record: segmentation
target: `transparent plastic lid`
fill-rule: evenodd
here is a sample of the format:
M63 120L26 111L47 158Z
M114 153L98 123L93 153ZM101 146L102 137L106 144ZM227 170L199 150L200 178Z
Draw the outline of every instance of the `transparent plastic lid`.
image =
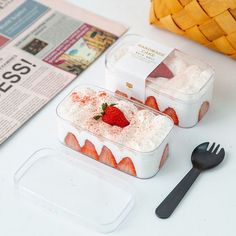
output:
M214 78L214 69L208 64L200 60L193 57L182 52L177 49L173 49L173 50L149 75L146 79L146 87L157 92L179 100L184 101L191 99L194 99L204 93L204 90L211 80L212 81ZM132 35L127 34L117 41L108 51L106 55L106 62L105 60L106 67L109 73L107 73L108 79L114 79L116 76L116 66L119 61L129 52L135 47L135 45L145 38L139 35ZM123 68L125 72L136 73L136 71L130 71L130 67L126 68Z
M79 223L101 232L109 232L115 230L128 214L134 205L134 200L133 195L130 191L130 186L120 178L109 174L96 165L92 165L77 154L77 157L71 156L65 153L59 152L52 149L41 149L34 153L19 169L14 176L15 184L20 192L29 197L37 203L52 212L69 218L77 223Z

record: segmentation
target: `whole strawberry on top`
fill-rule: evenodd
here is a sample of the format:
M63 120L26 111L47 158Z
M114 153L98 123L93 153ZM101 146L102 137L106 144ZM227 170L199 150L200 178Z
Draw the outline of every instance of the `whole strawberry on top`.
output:
M102 106L102 112L98 115L94 116L95 121L96 120L99 120L101 117L103 121L104 122L113 126L117 126L123 128L129 125L130 123L126 118L124 114L119 108L115 107L116 104L113 103L113 104L108 105L108 103L103 103Z

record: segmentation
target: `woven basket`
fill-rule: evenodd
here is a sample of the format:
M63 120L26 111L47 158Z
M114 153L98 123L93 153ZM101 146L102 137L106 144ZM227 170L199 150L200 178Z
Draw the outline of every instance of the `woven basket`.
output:
M236 0L151 0L150 23L157 26L187 37L200 43L210 48L218 51L236 59Z

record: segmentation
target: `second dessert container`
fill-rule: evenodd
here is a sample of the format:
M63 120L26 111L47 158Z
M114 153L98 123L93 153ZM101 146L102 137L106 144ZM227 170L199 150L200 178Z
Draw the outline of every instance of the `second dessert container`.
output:
M168 155L171 135L173 127L173 121L166 115L152 109L148 109L144 106L125 99L102 88L91 86L78 86L57 106L58 130L59 140L68 147L91 157L96 160L112 166L117 169L139 178L149 178L155 175L164 163ZM164 132L163 139L159 140L159 144L155 145L150 151L141 151L134 148L130 148L125 142L123 144L113 140L113 136L111 134L110 138L105 137L101 132L99 135L84 128L80 125L80 121L72 122L66 116L66 110L76 109L80 109L81 108L71 107L68 103L73 96L77 96L77 93L84 89L88 89L103 96L105 94L121 104L134 107L134 109L140 112L141 111L152 113L155 118L160 116L165 124L168 126L166 131L160 128L160 132ZM129 139L136 133L131 133ZM147 130L144 132L152 132L151 130ZM84 96L88 99L89 99L89 96ZM87 111L81 111L85 113ZM144 137L140 137L141 140Z
M111 91L127 98L135 100L162 112L170 116L173 120L175 124L181 127L191 127L197 124L203 117L208 110L210 105L212 96L214 79L214 71L211 66L176 49L170 48L153 41L137 35L126 35L121 39L110 49L106 55L106 88Z

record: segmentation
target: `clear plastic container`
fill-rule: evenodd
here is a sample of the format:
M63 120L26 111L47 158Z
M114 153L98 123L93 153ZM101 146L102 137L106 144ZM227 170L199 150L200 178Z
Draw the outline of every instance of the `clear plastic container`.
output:
M156 48L162 49L162 45L158 44L157 42L151 41L146 42L144 37L136 35L127 35L122 38L110 49L106 55L106 88L123 96L129 98L136 100L162 112L172 117L175 124L181 127L191 127L195 125L200 121L207 111L210 105L212 97L214 77L214 71L211 66L184 53L176 49L170 50L167 56L157 63L154 70L149 71L145 78L138 78L139 72L145 71L150 62L142 63L147 56L137 58L136 54L134 59L127 61L127 54L132 58L139 42L145 42L148 49L148 42L151 42L150 48L157 43ZM143 101L137 98L137 91L133 91L135 86L128 86L133 83L128 80L136 76L138 80L136 87L140 86L143 79L145 80L144 97ZM124 63L122 65L122 59Z
M84 154L96 160L139 178L149 178L155 175L164 163L168 155L170 138L173 127L173 122L170 117L137 103L133 103L102 88L88 85L76 87L57 107L58 125L58 134L60 142L64 144L68 147ZM154 131L143 126L135 130L131 123L127 129L113 127L103 122L92 121L92 129L86 127L87 123L87 116L92 117L86 109L81 108L84 97L90 100L92 95L87 95L89 89L90 93L102 94L106 97L101 98L101 103L111 101L117 103L117 106L131 107L132 116L136 116L141 119L143 114L151 116L154 122L163 121L158 126L154 127ZM155 140L150 139L144 140L144 137L150 137L149 134L152 135L152 132L160 133L158 137L155 136ZM139 150L131 145L137 145L131 140L135 140L141 143L143 150ZM85 96L80 95L79 106L77 101L73 102L73 100L78 94L84 92ZM148 127L149 121L142 120L140 123ZM147 145L153 145L148 152L146 148ZM94 106L93 102L87 104L88 107ZM136 133L143 129L143 133L139 133L140 137ZM79 112L77 117L76 112Z
M75 157L72 153L60 152L50 149L45 148L37 151L19 168L15 174L14 179L16 187L26 200L30 200L33 203L60 217L66 218L77 224L81 224L100 232L109 232L114 231L127 216L133 207L135 202L134 197L134 193L129 184L117 176L112 175L97 166L96 163L90 164L87 159L82 155Z

